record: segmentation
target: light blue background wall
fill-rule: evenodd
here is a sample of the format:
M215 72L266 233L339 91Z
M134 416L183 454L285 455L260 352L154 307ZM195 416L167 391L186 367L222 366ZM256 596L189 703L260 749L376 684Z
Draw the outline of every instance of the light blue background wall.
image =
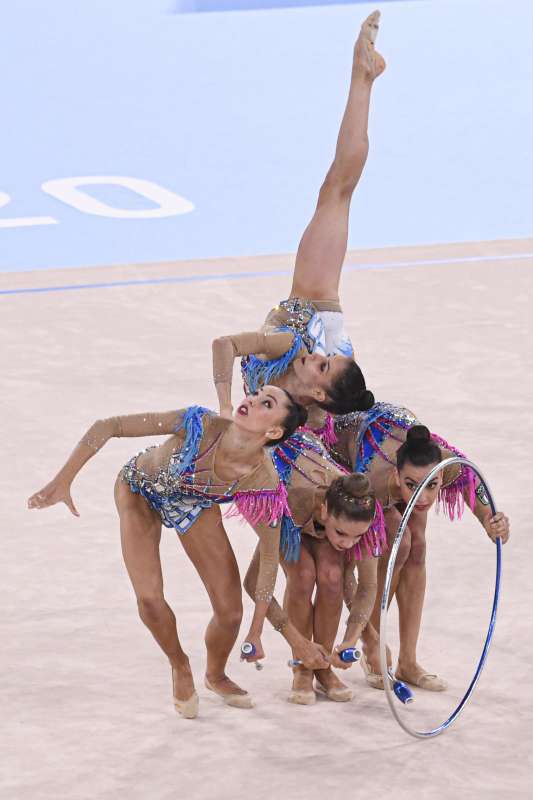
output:
M348 85L352 46L361 20L374 6L370 4L186 15L176 14L173 2L145 0L22 1L4 6L0 38L2 124L0 128L0 191L13 199L0 210L0 221L15 217L53 216L59 224L0 229L0 270L11 270L255 254L293 251L313 209L319 184L331 158ZM522 0L421 1L384 3L379 45L390 65L375 87L371 123L371 154L353 206L350 246L363 247L532 236L532 57L533 4ZM152 180L194 203L193 212L162 219L111 219L85 214L43 193L40 185L48 179L90 175L122 175ZM125 208L152 207L150 203L120 188L91 187L89 194Z

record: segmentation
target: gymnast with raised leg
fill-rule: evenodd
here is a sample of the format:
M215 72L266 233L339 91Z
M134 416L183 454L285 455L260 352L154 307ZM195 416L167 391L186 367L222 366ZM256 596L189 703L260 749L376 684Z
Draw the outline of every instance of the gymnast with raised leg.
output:
M416 489L434 467L446 458L463 453L417 422L416 417L407 409L386 403L378 403L368 412L351 414L336 420L336 431L339 439L334 448L336 458L355 471L367 474L383 507L388 541L390 545L396 534L405 506ZM460 518L467 507L472 511L492 541L500 536L503 544L509 539L509 520L502 511L493 516L483 486L468 467L453 465L444 468L426 487L412 513L398 553L389 598L396 596L399 614L400 649L395 675L400 680L430 691L444 691L448 685L439 675L422 667L417 661L417 645L420 631L426 584L426 532L428 513L433 506L440 507L451 520ZM379 634L380 604L384 586L389 556L385 553L379 561L377 596L370 622L363 633L364 648L361 665L365 672L367 683L374 688L383 689L379 655ZM393 663L388 651L389 667Z
M231 415L231 381L234 358L241 356L244 381L251 392L267 383L285 388L307 408L317 405L329 411L340 414L359 409L368 409L373 403L373 394L366 389L364 377L354 358L352 345L343 328L343 317L339 300L339 282L347 247L350 202L365 165L368 152L368 114L373 81L386 69L384 59L373 49L380 16L376 10L363 24L355 46L349 94L338 137L335 156L320 190L316 210L299 244L290 296L269 313L261 331L221 337L213 342L214 376L221 408L225 414Z
M164 596L159 547L162 525L176 530L179 539L206 587L214 612L205 634L207 653L206 686L221 697L226 704L246 708L252 707L251 696L227 677L224 669L238 634L242 613L241 585L236 559L221 522L220 503L233 503L233 510L254 525L259 537L259 575L255 597L255 610L247 638L260 648L263 623L273 593L279 561L280 523L287 510L286 492L265 446L279 443L305 421L306 412L284 389L267 385L258 394L245 398L230 421L198 405L178 411L122 416L96 421L82 438L56 477L28 500L28 508L41 509L63 501L75 516L79 516L71 496L71 484L82 467L111 437L170 436L163 444L152 446L133 457L120 472L115 485L115 500L120 522L122 552L136 597L140 616L171 663L175 709L187 719L197 716L198 700L188 658L178 637L175 617ZM309 666L328 667L321 649L306 640L289 624L284 631L285 638Z
M276 629L282 631L289 620L304 637L323 646L335 666L344 668L349 665L340 659L337 652L355 646L368 620L374 604L377 582L377 557L381 554L386 541L382 512L366 476L346 473L331 458L319 440L307 432L301 430L274 449L273 460L287 488L289 513L283 516L281 531L282 564L287 581L283 611L274 599L269 606L268 618ZM294 665L293 685L288 698L289 702L305 705L314 704L317 690L333 701L344 702L352 700L352 690L342 683L330 667L312 670L305 665ZM351 610L343 643L333 650L342 608L342 592L337 590L337 582L342 581L344 574L351 583ZM260 557L258 548L243 583L250 596L255 596ZM353 566L358 568L358 582L354 593ZM352 569L345 571L344 565L347 558L352 560Z

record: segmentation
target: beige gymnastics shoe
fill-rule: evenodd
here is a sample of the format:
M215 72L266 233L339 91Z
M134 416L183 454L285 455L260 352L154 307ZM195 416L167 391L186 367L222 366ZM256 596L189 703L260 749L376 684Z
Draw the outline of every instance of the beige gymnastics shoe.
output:
M248 709L253 707L254 705L251 695L247 692L242 694L238 693L224 693L211 684L206 677L204 682L207 689L218 695L226 705L237 708Z
M187 700L181 700L176 697L176 685L174 668L172 668L172 677L173 701L175 710L183 717L187 719L192 719L197 718L199 706L199 699L195 690Z
M292 687L287 699L288 702L301 705L314 705L316 702L316 695L313 689L313 675L312 671L306 669L301 666L294 670Z
M360 663L364 673L367 684L376 689L384 690L383 678L381 674L373 672L370 667L365 656L364 652L361 653Z
M348 702L352 700L354 695L353 691L348 687L335 687L327 688L317 681L315 685L316 691L324 694L329 699L335 702Z
M439 692L445 691L448 687L448 684L441 678L438 675L426 672L421 668L417 671L416 675L412 675L407 676L398 666L395 674L397 678L405 683L415 686L428 691Z
M309 691L303 690L292 689L287 697L287 702L295 704L308 705L312 705L316 703L316 695L314 690Z
M386 67L385 59L375 50L374 45L379 30L380 12L375 10L362 24L360 33L355 45L354 61L353 68L357 74L364 76L368 80L373 81L382 74Z

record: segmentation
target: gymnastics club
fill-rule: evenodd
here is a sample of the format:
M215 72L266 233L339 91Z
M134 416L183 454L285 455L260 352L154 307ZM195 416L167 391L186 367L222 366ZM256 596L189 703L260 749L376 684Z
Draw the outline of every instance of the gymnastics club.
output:
M256 648L252 643L248 642L244 642L241 647L241 661L246 660L245 657L252 655L253 656L256 652ZM263 669L263 665L257 661L253 662L257 671L261 671Z
M346 648L338 653L341 660L346 663L352 662L353 663L359 661L361 656L361 652L355 648ZM290 659L287 663L289 667L292 667L302 665L302 661L298 659Z
M412 703L415 699L413 694L409 687L407 686L401 681L395 678L390 667L388 669L388 676L392 686L395 696L405 705Z

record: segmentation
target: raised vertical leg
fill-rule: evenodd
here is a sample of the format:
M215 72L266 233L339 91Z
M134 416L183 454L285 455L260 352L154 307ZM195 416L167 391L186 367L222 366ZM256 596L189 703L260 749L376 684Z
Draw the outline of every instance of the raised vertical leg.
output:
M380 12L373 12L363 24L355 46L349 94L338 137L335 156L320 190L316 210L301 239L296 258L291 295L317 300L338 300L340 276L347 248L349 212L352 195L363 171L368 152L368 119L371 90L374 81L385 69L384 59L373 49L379 23Z

